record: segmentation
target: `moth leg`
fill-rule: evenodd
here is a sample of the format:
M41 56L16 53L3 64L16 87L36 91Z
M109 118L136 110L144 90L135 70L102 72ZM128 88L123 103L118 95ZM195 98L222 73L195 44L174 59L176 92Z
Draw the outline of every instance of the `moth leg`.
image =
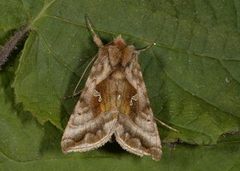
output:
M94 89L93 96L98 97L98 102L101 102L102 100L102 98L100 92L99 93L96 89L95 91Z
M90 20L87 15L85 16L86 24L88 29L91 33L93 38L93 40L95 43L99 48L102 47L103 47L103 43L99 36L96 34L92 26L92 22L91 24Z
M73 94L68 96L64 96L63 99L65 100L66 99L73 98L77 96L81 96L80 95L82 92L82 90L78 91L80 92L76 92Z
M180 132L178 130L170 126L158 119L159 118L154 117L155 120L163 126L164 126L169 129L175 132Z
M137 101L138 99L137 94L135 94L135 95L131 97L130 102L130 106L134 105L133 104L133 101Z

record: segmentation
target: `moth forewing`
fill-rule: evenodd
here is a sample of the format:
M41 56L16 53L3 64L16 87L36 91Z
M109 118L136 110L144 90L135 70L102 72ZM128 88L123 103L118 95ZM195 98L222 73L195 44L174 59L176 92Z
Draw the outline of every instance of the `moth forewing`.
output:
M133 96L131 96L130 103L127 105L131 107L131 112L128 114L119 115L118 122L118 126L115 133L116 139L121 146L128 151L140 156L147 155L151 155L153 159L158 160L160 159L162 151L161 150L161 144L156 124L154 120L153 113L151 109L149 100L147 94L146 88L143 79L139 63L138 62L138 54L135 54L136 56L132 58L132 59L129 65L125 67L125 76L127 80L130 84L136 90L136 94Z
M99 43L102 40L93 32L95 42L99 47L97 58L92 67L87 81L68 123L63 135L61 144L62 149L65 153L74 151L85 152L100 147L110 140L113 135L122 148L132 153L140 156L151 155L154 160L160 160L162 152L161 149L161 144L157 128L150 105L145 85L138 60L138 52L133 45L127 45L120 35L109 44L103 46Z

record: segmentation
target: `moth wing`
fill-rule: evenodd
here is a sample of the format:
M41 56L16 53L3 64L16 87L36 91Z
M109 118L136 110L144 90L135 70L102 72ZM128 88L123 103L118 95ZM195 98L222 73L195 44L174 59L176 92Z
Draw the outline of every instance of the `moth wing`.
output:
M126 104L126 108L131 108L129 114L120 113L119 116L117 126L115 133L116 140L121 146L123 148L128 151L140 156L147 155L151 155L154 160L160 160L162 152L161 148L161 143L158 131L150 105L145 85L140 68L140 66L135 58L136 61L131 62L129 66L125 70L126 79L128 80L129 84L128 83L129 89L134 88L136 92L136 100L132 99Z
M99 98L98 96L94 96L95 92L96 85L98 84L106 78L107 78L110 73L111 69L107 58L97 58L92 68L89 76L86 82L85 88L84 88L79 100L76 105L74 110L70 117L70 118L64 132L61 143L62 150L66 153L71 152L82 152L97 148L105 144L111 137L114 131L114 126L116 125L117 117L113 118L114 111L110 112L106 112L99 110L93 110L95 109L99 109L99 101L98 103Z

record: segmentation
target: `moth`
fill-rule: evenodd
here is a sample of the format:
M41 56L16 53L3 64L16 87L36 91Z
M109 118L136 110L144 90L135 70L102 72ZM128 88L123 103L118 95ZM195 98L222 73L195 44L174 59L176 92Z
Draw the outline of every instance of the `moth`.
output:
M83 152L98 148L102 146L113 138L114 136L117 143L124 149L129 152L139 156L150 156L155 160L160 160L162 152L161 148L161 143L158 131L148 97L140 66L138 62L138 57L141 51L146 49L149 47L138 50L132 45L128 45L121 36L116 37L113 41L105 45L103 45L102 41L94 31L88 17L86 20L88 29L90 30L93 36L93 40L99 49L89 75L86 82L83 90L65 129L61 143L62 150L64 153L73 152Z

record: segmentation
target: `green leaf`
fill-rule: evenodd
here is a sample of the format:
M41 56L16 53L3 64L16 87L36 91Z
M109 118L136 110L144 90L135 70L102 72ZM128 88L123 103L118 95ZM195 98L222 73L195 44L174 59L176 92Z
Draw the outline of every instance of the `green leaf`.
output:
M239 159L240 95L240 37L239 33L240 13L240 4L237 0L229 1L206 0L192 1L188 0L180 1L152 0L134 1L118 0L114 1L56 0L25 0L17 1L1 0L0 5L0 41L2 45L12 33L23 25L28 25L31 30L22 50L19 61L16 54L12 54L10 62L0 73L0 168L4 170L97 170L146 170L239 170L240 166ZM176 145L173 149L164 144L163 157L160 162L156 162L147 157L141 159L124 151L114 144L109 144L105 147L91 152L62 155L60 147L61 135L77 99L63 100L63 97L70 95L74 89L85 68L97 51L90 35L86 28L84 18L86 13L94 24L95 28L106 44L119 34L129 43L141 48L155 41L158 45L141 54L139 60L153 110L156 117L180 131L177 133L159 125L160 138L166 143L179 141L187 144ZM226 137L220 136L230 132L235 135ZM17 62L17 68L11 66L13 62ZM79 89L85 87L82 80ZM36 118L39 124L32 116Z
M2 72L0 76L0 104L1 108L0 113L0 154L5 158L10 161L23 161L35 159L41 156L40 155L41 141L43 137L43 131L39 123L32 117L30 113L23 112L20 106L14 106L14 98L13 91L9 84L10 83L10 79L13 75L13 69L14 68L10 67L9 71Z
M26 110L31 111L38 119L42 123L49 121L62 130L62 119L64 125L71 112L75 102L68 102L62 98L71 94L78 80L86 66L97 51L95 46L92 42L84 23L84 14L88 14L94 22L97 30L104 39L110 42L115 35L122 34L130 44L136 44L140 47L153 41L157 41L157 46L140 55L140 61L155 116L179 129L180 133L167 133L165 141L174 141L179 138L186 142L194 144L215 144L219 136L227 131L239 130L240 102L240 82L239 51L240 39L236 25L228 20L232 17L237 17L232 13L233 5L223 2L219 4L227 15L222 15L217 6L209 4L203 1L195 6L191 2L171 4L164 2L150 2L146 1L141 4L133 1L126 6L124 1L111 2L85 1L45 1L41 9L35 8L39 13L35 15L30 22L32 30L26 43L21 57L14 84L17 101L22 102ZM219 18L220 16L227 18L224 20ZM93 3L96 8L92 9ZM204 14L202 9L207 10ZM111 15L107 12L111 10ZM26 9L25 13L29 13Z
M43 154L42 158L35 160L21 162L17 161L5 160L4 162L0 163L0 167L4 170L76 170L93 171L97 170L101 171L108 170L113 170L117 171L126 170L136 171L143 170L152 170L150 171L165 170L173 171L178 170L193 171L199 171L210 170L219 171L228 170L235 171L239 170L240 164L239 160L240 154L240 140L238 136L238 141L221 143L215 146L204 146L200 147L187 145L177 145L173 148L166 147L162 149L166 152L160 162L154 161L147 157L141 158L134 156L130 154L118 151L118 153L112 154L104 149L88 153L77 153L63 156L63 154L59 154L59 152L54 151L48 152ZM113 146L113 144L108 144L108 146Z

